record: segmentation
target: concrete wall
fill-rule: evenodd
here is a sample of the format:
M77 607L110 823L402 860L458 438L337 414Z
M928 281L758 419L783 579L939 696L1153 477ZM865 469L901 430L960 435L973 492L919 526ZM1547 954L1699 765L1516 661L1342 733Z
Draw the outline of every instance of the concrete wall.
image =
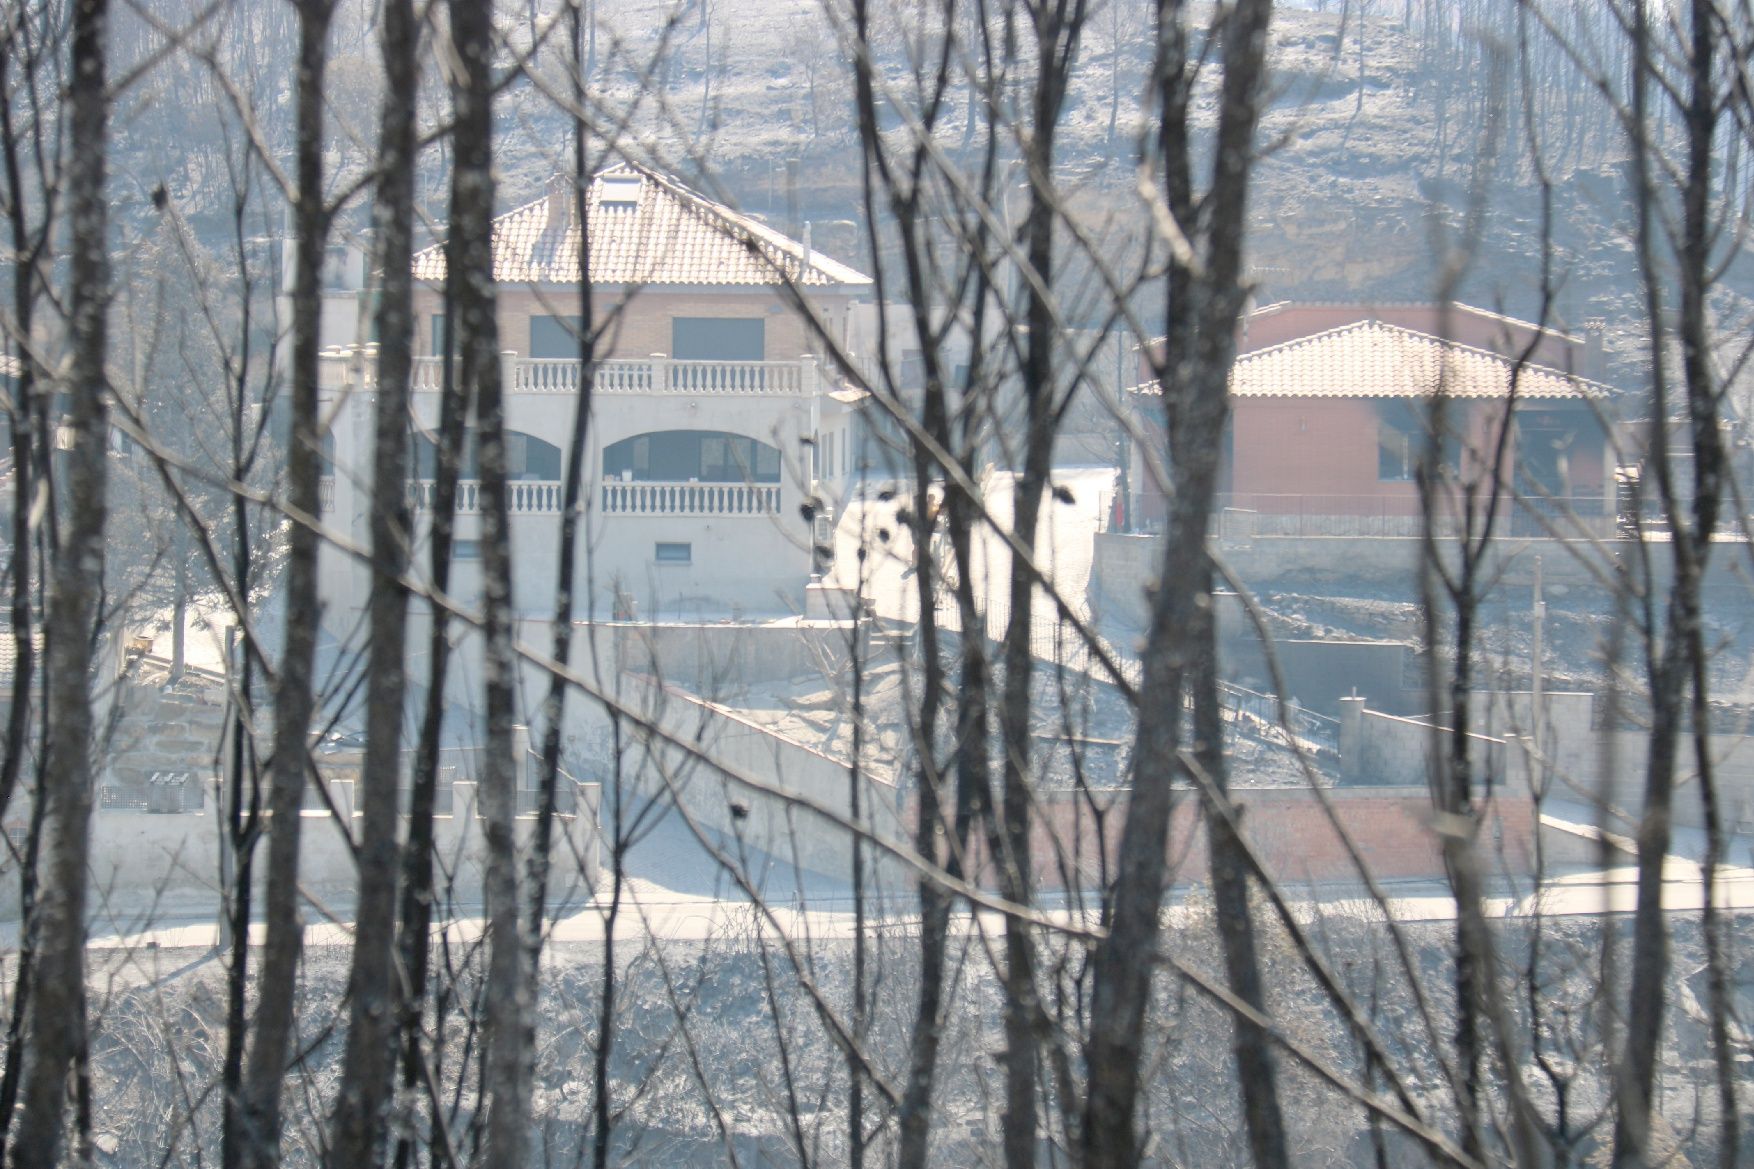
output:
M1389 641L1276 639L1274 647L1285 681L1288 697L1296 699L1303 707L1334 717L1339 713L1339 699L1354 693L1367 695L1375 702L1379 696L1395 697L1401 693L1406 662L1412 647L1404 642Z
M832 677L845 668L850 656L851 626L839 621L797 621L772 624L609 624L601 627L611 641L615 663L619 668L677 683L707 697L726 695L744 687L799 677Z
M850 815L851 789L849 762L819 752L675 687L648 684L639 695L644 709L657 725L737 773L775 788L765 793L726 777L719 769L702 764L678 747L655 743L646 754L637 753L629 773L638 792L655 799L678 802L701 827L739 838L783 863L837 876L848 872L852 835L848 830L787 798L792 796L845 817ZM895 842L909 838L899 792L886 778L868 773L862 776L861 807L871 835ZM876 857L879 868L890 868Z
M221 883L220 818L209 809L177 815L101 811L92 818L91 870L93 917L102 925L139 925L149 918L218 912ZM357 839L360 830L356 814L338 820L326 811L307 809L302 815L300 834L300 886L319 902L338 911L350 909L357 892L357 871L343 827ZM461 782L454 786L452 815L434 817L435 852L456 876L456 896L465 906L479 905L485 853L474 784ZM576 793L580 815L556 818L555 857L573 856L565 838L569 836L585 861L582 868L567 860L555 866L552 905L578 903L598 876L599 844L596 825L600 793L595 784L586 784ZM534 815L519 817L516 826L520 846L527 845L535 824ZM16 900L0 901L0 916L15 920L19 909ZM352 801L344 792L338 801L344 813ZM263 866L257 865L257 880L263 880Z
M203 914L217 910L220 884L219 818L215 808L216 757L225 737L225 697L216 680L192 672L175 688L124 677L112 690L117 710L112 733L101 756L101 785L129 800L147 798L154 774L187 775L180 803L160 803L154 812L100 806L94 815L90 855L96 919L125 922L147 915ZM359 837L357 786L358 750L320 751L315 762L326 793L307 788L301 833L301 884L322 902L345 909L356 893L356 871L345 833ZM439 854L459 872L458 895L471 903L478 901L482 843L474 802L480 750L454 747L441 756L440 816L434 821ZM560 806L573 811L556 822L586 861L583 873L558 872L563 898L568 885L595 880L599 844L596 833L599 786L567 779ZM25 829L29 810L19 807L5 826L9 831ZM534 788L534 773L526 767L518 780L521 789ZM0 902L0 917L17 917L17 902ZM535 821L533 815L519 818L520 837L527 837ZM528 761L528 734L519 739L519 756ZM534 797L525 789L520 806L533 809ZM572 855L563 844L556 855Z
M1439 749L1431 723L1368 710L1362 698L1341 699L1340 749L1342 782L1351 785L1426 787L1430 779L1432 752ZM1475 741L1473 755L1477 766L1476 784L1503 786L1506 776L1507 756L1504 739L1471 734Z
M1521 797L1541 792L1544 799L1590 805L1601 799L1635 817L1642 809L1649 766L1650 735L1637 729L1600 731L1592 728L1593 694L1568 692L1544 693L1539 727L1532 719L1532 696L1529 692L1481 693L1474 695L1473 726L1497 733L1476 735L1481 782L1491 779L1497 790ZM1429 772L1431 724L1366 709L1363 699L1343 699L1341 718L1342 777L1349 784L1422 785ZM1754 832L1754 737L1739 731L1708 736L1720 820L1727 832ZM1704 828L1704 809L1691 740L1676 744L1673 822L1682 828Z
M1145 627L1147 613L1146 590L1158 580L1162 557L1162 536L1098 531L1094 537L1093 556L1088 588L1088 599L1094 616L1099 619L1137 628Z
M1218 542L1228 564L1251 587L1275 584L1307 591L1333 584L1366 585L1413 590L1421 554L1421 539L1410 536L1253 536L1245 540ZM1591 587L1639 554L1635 543L1621 540L1565 540L1505 538L1497 539L1483 564L1483 575L1499 588L1531 588L1538 557L1546 585ZM1155 580L1161 551L1160 536L1105 532L1096 534L1090 587L1092 604L1104 615L1135 624L1143 622L1145 587ZM1704 586L1747 598L1749 591L1744 558L1721 554L1711 559ZM1659 589L1666 586L1666 549L1657 548L1651 558ZM1449 554L1450 541L1439 541L1440 554Z

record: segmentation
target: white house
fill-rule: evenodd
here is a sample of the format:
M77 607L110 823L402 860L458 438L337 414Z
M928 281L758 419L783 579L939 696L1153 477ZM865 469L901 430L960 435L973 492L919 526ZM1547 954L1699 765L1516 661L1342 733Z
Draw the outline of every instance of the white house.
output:
M785 291L796 288L827 335L846 346L854 300L870 291L869 278L799 242L649 170L623 165L598 173L589 189L587 217L595 312L618 315L596 374L586 457L587 511L578 567L580 616L676 620L777 616L803 611L817 535L799 506L813 495L832 500L848 470L849 430L859 400L823 358L825 346ZM581 381L576 330L579 231L571 182L557 178L545 197L502 215L493 228L510 465L515 608L528 619L553 612L564 463ZM357 264L326 297L322 409L331 422L333 476L325 482L323 521L363 545L368 542L375 363L371 345L357 343L370 320L371 293ZM415 255L417 348L412 401L417 425L436 436L442 371L444 248L436 245ZM368 575L357 559L329 547L320 570L325 624L344 641L363 624ZM452 589L466 604L477 594L479 521L475 483L464 481L460 491ZM432 438L419 436L409 492L419 515L432 503Z

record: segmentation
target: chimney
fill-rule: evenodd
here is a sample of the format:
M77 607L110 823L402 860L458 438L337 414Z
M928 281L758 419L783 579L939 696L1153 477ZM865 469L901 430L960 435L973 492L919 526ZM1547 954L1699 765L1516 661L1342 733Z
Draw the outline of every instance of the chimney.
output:
M802 257L800 269L800 279L808 272L812 262L812 230L810 221L806 221L803 226L802 237Z
M547 228L564 230L571 226L574 206L574 189L571 177L557 172L549 178L546 185L547 213Z
M1606 373L1605 344L1605 318L1593 317L1584 321L1584 343L1583 376L1598 381L1604 380Z

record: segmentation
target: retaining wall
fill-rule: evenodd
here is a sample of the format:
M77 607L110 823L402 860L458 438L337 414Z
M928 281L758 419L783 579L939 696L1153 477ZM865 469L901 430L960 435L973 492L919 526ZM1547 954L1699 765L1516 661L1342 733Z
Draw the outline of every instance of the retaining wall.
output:
M130 811L101 810L93 816L91 845L92 911L99 924L138 925L151 918L216 914L220 908L221 868L220 817L208 810L165 815ZM357 815L351 814L351 783L336 795L340 821L325 810L304 810L300 830L300 887L320 904L338 910L349 910L357 892L357 871L344 826L356 841L360 828ZM434 818L435 850L443 865L455 874L455 895L466 905L479 904L485 850L478 814L475 784L460 781L452 787L453 813ZM599 858L596 826L600 792L596 784L579 784L576 796L579 815L556 817L555 856L570 858L575 847L584 865L556 864L551 904L577 903L597 877ZM515 824L520 847L527 844L536 822L535 816L520 816ZM15 899L0 900L0 917L15 921L20 910ZM256 865L258 905L265 865Z
M637 753L629 770L636 790L654 798L678 801L700 826L735 837L781 861L819 872L837 874L848 870L852 835L848 829L801 806L800 800L849 818L852 798L850 764L759 725L730 710L675 687L645 680L636 692L641 708L654 723L728 768L772 788L765 792L735 781L676 746L658 743ZM903 841L909 836L895 784L869 771L862 776L861 812L872 836Z
M1245 541L1225 539L1222 532L1215 532L1226 563L1250 586L1279 581L1297 588L1321 587L1340 582L1412 589L1423 543L1418 536L1255 536ZM1568 540L1504 537L1496 540L1482 565L1483 576L1502 587L1532 587L1537 557L1547 585L1595 586L1600 579L1612 579L1617 565L1638 555L1637 544L1624 539ZM1095 534L1090 589L1092 605L1098 612L1121 622L1142 623L1145 588L1156 580L1162 536L1103 532ZM1711 558L1704 583L1707 589L1733 589L1746 593L1750 587L1745 557L1728 553ZM1655 546L1650 560L1658 589L1666 587L1667 548ZM1440 556L1452 555L1453 541L1439 540Z
M1438 879L1445 875L1439 842L1431 827L1433 809L1427 787L1419 786L1326 789L1332 819L1309 787L1253 788L1234 792L1245 839L1253 846L1273 880L1295 884L1352 884L1360 879L1340 833L1351 840L1374 878L1385 881ZM1045 889L1064 888L1069 880L1091 889L1107 873L1111 880L1127 796L1119 791L1101 796L1104 830L1099 836L1091 801L1076 793L1043 793L1038 803L1041 815L1032 845L1037 862L1038 885ZM1508 796L1493 800L1484 813L1479 841L1489 859L1489 871L1523 874L1532 871L1536 817L1528 798ZM1181 793L1173 809L1168 854L1173 884L1209 881L1207 835L1197 795Z

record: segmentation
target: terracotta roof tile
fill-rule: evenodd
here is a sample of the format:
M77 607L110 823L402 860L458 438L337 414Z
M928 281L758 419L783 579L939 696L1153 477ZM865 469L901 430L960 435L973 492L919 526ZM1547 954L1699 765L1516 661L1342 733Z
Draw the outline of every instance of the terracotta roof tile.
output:
M787 278L807 287L869 285L870 278L815 251L806 254L804 245L656 173L624 164L597 174L591 185L587 209L593 282L601 284L755 286L780 284ZM571 283L577 279L579 232L572 212L575 202L570 182L553 181L549 194L494 220L494 277L498 283ZM415 279L435 283L445 279L445 255L442 243L416 253L413 264Z
M1515 361L1502 355L1378 321L1362 321L1239 356L1232 370L1230 390L1236 397L1347 397L1370 398L1425 397L1442 389L1456 399L1506 397L1510 392ZM1525 365L1515 384L1519 399L1591 398L1607 394L1608 387L1543 366ZM1155 382L1137 388L1139 393L1159 393Z

